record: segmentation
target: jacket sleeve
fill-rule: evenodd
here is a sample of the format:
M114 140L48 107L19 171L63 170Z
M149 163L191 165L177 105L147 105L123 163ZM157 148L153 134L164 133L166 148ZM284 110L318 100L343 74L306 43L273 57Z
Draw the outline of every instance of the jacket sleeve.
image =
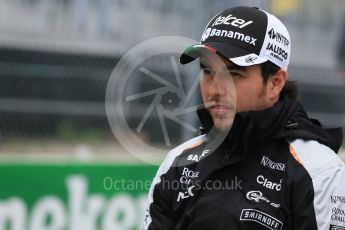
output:
M336 153L326 146L321 144L316 141L309 141L297 140L292 143L292 146L295 152L295 158L303 167L311 179L307 179L294 188L294 194L296 203L295 206L296 227L295 229L317 229L322 230L345 229L345 164ZM314 228L310 225L306 227L305 223L311 222L306 217L312 218L316 222L316 226ZM293 178L300 178L301 175L294 175ZM301 195L297 195L299 191Z
M168 154L166 158L158 170L152 182L148 197L148 203L144 223L143 230L150 230L173 229L174 223L174 217L172 209L172 192L169 188L170 182L167 175L173 170L171 166L174 160L174 150Z
M167 230L173 229L174 225L174 215L171 206L171 201L169 191L165 191L163 184L165 183L160 182L154 186L153 191L151 202L150 201L147 210L147 214L145 220L145 225L143 229L154 230L168 229Z
M289 230L316 230L317 226L314 205L314 190L311 178L299 160L292 155L288 156L287 168L288 172L287 181L287 190L286 194L287 198L287 207L289 214L288 221L287 225Z
M177 178L176 173L176 167L172 167L176 159L186 150L202 144L206 139L205 135L201 135L190 140L170 151L158 170L156 175L152 182L148 197L148 204L146 212L146 216L144 221L143 230L163 230L161 229L167 230L174 229L175 221L175 217L173 207L173 202L177 200L176 193L175 183Z

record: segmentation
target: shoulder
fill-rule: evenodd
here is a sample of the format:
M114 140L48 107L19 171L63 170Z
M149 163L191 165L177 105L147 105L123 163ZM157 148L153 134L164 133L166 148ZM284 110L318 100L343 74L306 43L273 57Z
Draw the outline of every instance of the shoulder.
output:
M290 151L293 151L294 158L304 167L310 176L313 190L313 203L318 229L327 229L331 226L344 226L344 217L340 212L344 212L343 205L345 202L345 193L344 189L345 185L345 164L335 152L328 147L316 141L309 140L309 141L298 139L290 142ZM303 189L302 191L306 190L306 186L297 186Z
M206 135L203 135L196 137L176 147L169 152L164 160L161 164L154 178L153 179L149 193L149 201L152 202L153 196L153 191L156 185L160 183L162 179L162 176L166 175L172 167L173 164L176 159L188 149L190 149L198 146L206 142Z
M297 139L289 142L290 146L290 150L295 159L301 163L308 172L311 177L314 178L318 176L322 173L328 171L341 170L345 174L345 164L337 154L333 150L317 141L313 140L307 140Z
M207 141L207 139L206 135L201 135L187 141L171 150L167 155L160 168L159 171L161 171L160 174L163 174L168 171L171 166L172 166L174 161L183 154L187 150L192 149L203 144Z

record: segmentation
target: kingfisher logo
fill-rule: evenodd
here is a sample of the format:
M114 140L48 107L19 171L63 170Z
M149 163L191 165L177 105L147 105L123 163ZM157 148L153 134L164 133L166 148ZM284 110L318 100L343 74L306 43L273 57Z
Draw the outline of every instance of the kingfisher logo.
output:
M345 197L343 196L337 196L333 195L329 198L331 198L331 203L337 204L339 202L340 203L344 203L345 205Z
M277 163L273 161L269 158L267 156L263 156L261 161L261 165L262 165L269 168L274 170L285 171L285 169L286 165L282 163Z
M272 28L268 33L270 39L274 40L279 43L287 47L289 44L289 39L288 39L283 35L282 34L277 32Z

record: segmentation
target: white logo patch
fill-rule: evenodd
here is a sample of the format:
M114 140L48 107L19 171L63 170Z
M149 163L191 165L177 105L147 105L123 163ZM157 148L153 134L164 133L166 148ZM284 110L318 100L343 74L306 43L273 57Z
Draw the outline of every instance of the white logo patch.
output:
M269 158L265 156L263 156L261 161L261 165L268 167L274 170L285 171L285 167L286 165L282 163L278 163L274 162Z
M276 208L279 208L280 206L280 204L275 203L271 202L268 198L264 197L261 191L250 191L246 194L246 198L249 200L253 200L258 203L261 201L265 202Z
M203 42L210 36L211 28L207 28L204 32L202 36L201 41Z
M254 209L243 209L241 213L240 220L245 221L251 221L256 222L272 230L281 230L283 226L283 223L279 220L261 211Z
M190 197L194 196L194 194L192 190L195 186L192 186L188 188L187 191L183 192L179 192L177 199L177 203L178 202L182 199L182 200Z
M280 179L280 183L275 183L268 180L268 179L261 175L259 175L256 180L258 184L259 184L271 190L273 190L280 191L281 189L281 181Z
M217 25L223 24L228 25L235 26L233 27L244 28L254 22L252 21L246 21L246 20L235 17L231 14L230 14L225 17L226 16L220 16L216 19L212 25L212 26Z
M212 30L209 28L203 33L201 41L203 42L209 37L224 37L236 39L254 46L256 46L256 43L255 43L257 39L253 37L249 36L239 32L236 32L229 30L212 29Z
M249 57L245 58L245 62L248 63L254 63L254 62L257 58L258 57L247 56Z
M182 184L186 184L188 185L191 181L192 178L197 178L199 176L199 172L195 172L186 167L184 167L182 173L181 178L180 176L180 181Z
M202 158L208 153L209 153L210 150L204 150L200 156L197 154L192 154L188 155L187 159L188 161L192 161L199 162L201 159Z

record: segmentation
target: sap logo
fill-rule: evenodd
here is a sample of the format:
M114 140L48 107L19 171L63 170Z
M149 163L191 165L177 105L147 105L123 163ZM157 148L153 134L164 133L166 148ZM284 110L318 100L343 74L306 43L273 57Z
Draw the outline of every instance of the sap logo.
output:
M195 186L192 186L188 188L187 191L183 192L179 192L177 199L177 203L178 202L181 200L191 197L195 196L194 195L193 191L192 191Z
M280 191L281 189L281 181L280 179L280 183L275 183L268 180L268 179L261 175L259 175L256 180L257 180L257 183L264 186L265 187L271 190L273 190Z
M240 220L243 221L250 221L258 223L270 229L275 230L281 230L283 226L283 222L261 211L254 209L243 209L241 213Z
M289 45L289 41L286 37L279 33L274 31L273 27L268 33L270 39L274 40L281 44L285 46L288 46Z
M272 207L279 208L280 206L280 204L275 203L271 202L268 198L264 197L262 192L260 191L249 191L246 195L246 197L248 200L252 200L258 203L261 201L262 201L272 206Z
M254 63L254 61L258 58L256 57L249 56L245 58L245 62L248 63Z
M192 154L188 155L187 159L188 161L192 161L199 162L201 158L202 158L208 153L209 153L210 150L204 150L200 156L196 154Z
M339 202L344 203L345 203L345 197L343 196L331 196L331 203L334 203L335 204Z
M210 36L211 28L207 28L204 32L201 39L202 43L204 41Z
M199 176L199 172L194 172L194 171L189 169L185 167L184 168L182 174L180 178L180 182L184 184L188 184L187 185L191 182L191 178L194 179L192 178L197 178Z
M274 162L269 158L265 156L264 155L261 161L261 165L268 167L274 170L285 171L285 164L281 163L278 163Z
M229 25L240 28L243 28L253 23L253 21L246 21L246 20L235 17L231 14L229 14L229 15L225 17L226 16L220 16L216 19L212 25L212 27L216 25L224 24L225 25Z

